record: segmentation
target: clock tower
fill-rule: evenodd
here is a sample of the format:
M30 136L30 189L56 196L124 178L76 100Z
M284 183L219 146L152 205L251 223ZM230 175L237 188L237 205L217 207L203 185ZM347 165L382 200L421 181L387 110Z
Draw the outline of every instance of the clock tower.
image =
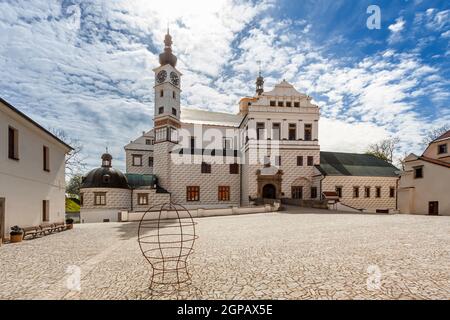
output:
M164 42L164 52L159 55L159 60L160 66L154 69L155 77L155 83L154 90L155 94L154 117L154 133L155 137L154 154L154 173L158 176L159 185L167 190L170 189L170 168L171 164L170 153L174 145L178 143L178 130L181 126L180 121L180 95L181 91L180 86L181 73L176 68L177 57L172 52L172 38L167 30Z

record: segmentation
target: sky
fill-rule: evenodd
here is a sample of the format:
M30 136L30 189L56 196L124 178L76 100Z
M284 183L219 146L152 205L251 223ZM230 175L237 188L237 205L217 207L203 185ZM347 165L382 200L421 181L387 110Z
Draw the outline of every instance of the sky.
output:
M102 1L80 0L51 1L47 0L0 0L0 96L48 129L61 129L83 144L83 155L89 169L100 165L100 157L107 146L114 158L113 166L125 170L123 146L153 126L154 75L152 69L158 66L158 55L163 49L163 40L168 24L173 38L173 50L178 59L177 67L182 73L182 107L237 113L239 98L254 94L259 60L267 91L285 78L301 92L310 95L321 110L319 141L323 151L364 152L370 144L392 136L400 139L397 157L413 152L420 154L424 146L420 143L426 130L450 124L450 2L431 0L376 1L312 0L197 1L151 0ZM380 29L368 28L367 21L374 13L367 8L376 4L380 10Z

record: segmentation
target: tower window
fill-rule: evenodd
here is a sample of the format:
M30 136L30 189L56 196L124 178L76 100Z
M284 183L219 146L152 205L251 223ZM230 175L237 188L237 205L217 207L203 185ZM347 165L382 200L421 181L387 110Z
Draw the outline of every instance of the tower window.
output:
M235 163L231 164L230 165L229 170L230 168L230 174L239 174L239 164Z
M201 173L203 173L210 174L211 172L211 164L205 163L207 162L202 162L201 167Z
M163 97L164 95L164 91L162 90L160 90L160 97Z
M297 156L297 166L303 166L303 156Z
M159 114L163 114L164 112L164 107L159 107L158 112Z
M307 165L309 166L313 166L314 159L313 156L308 156L307 159Z
M304 129L304 140L307 141L311 141L312 139L312 124L305 124Z
M174 108L172 108L172 115L176 116L177 114L177 110Z
M173 99L176 99L176 93L177 92L173 91Z
M265 124L263 123L257 123L257 140L265 139L264 138Z
M296 124L289 124L289 133L288 131L289 137L288 135L289 140L296 140Z

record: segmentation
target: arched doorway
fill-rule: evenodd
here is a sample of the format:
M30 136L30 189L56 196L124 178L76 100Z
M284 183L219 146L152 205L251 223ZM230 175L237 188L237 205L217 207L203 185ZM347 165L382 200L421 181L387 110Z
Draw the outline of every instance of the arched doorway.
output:
M276 199L276 187L272 184L267 184L263 187L262 194L263 198L270 199Z

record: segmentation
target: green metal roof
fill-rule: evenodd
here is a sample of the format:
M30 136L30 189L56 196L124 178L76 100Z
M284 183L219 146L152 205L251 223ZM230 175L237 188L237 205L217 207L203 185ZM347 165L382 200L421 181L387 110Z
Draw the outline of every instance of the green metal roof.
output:
M324 175L333 176L375 176L394 177L398 175L394 172L399 169L387 162L372 155L366 154L331 152L320 152L320 165L315 167Z
M131 188L135 188L147 186L154 186L155 183L157 183L157 179L156 175L150 174L125 174L127 178L129 184Z

